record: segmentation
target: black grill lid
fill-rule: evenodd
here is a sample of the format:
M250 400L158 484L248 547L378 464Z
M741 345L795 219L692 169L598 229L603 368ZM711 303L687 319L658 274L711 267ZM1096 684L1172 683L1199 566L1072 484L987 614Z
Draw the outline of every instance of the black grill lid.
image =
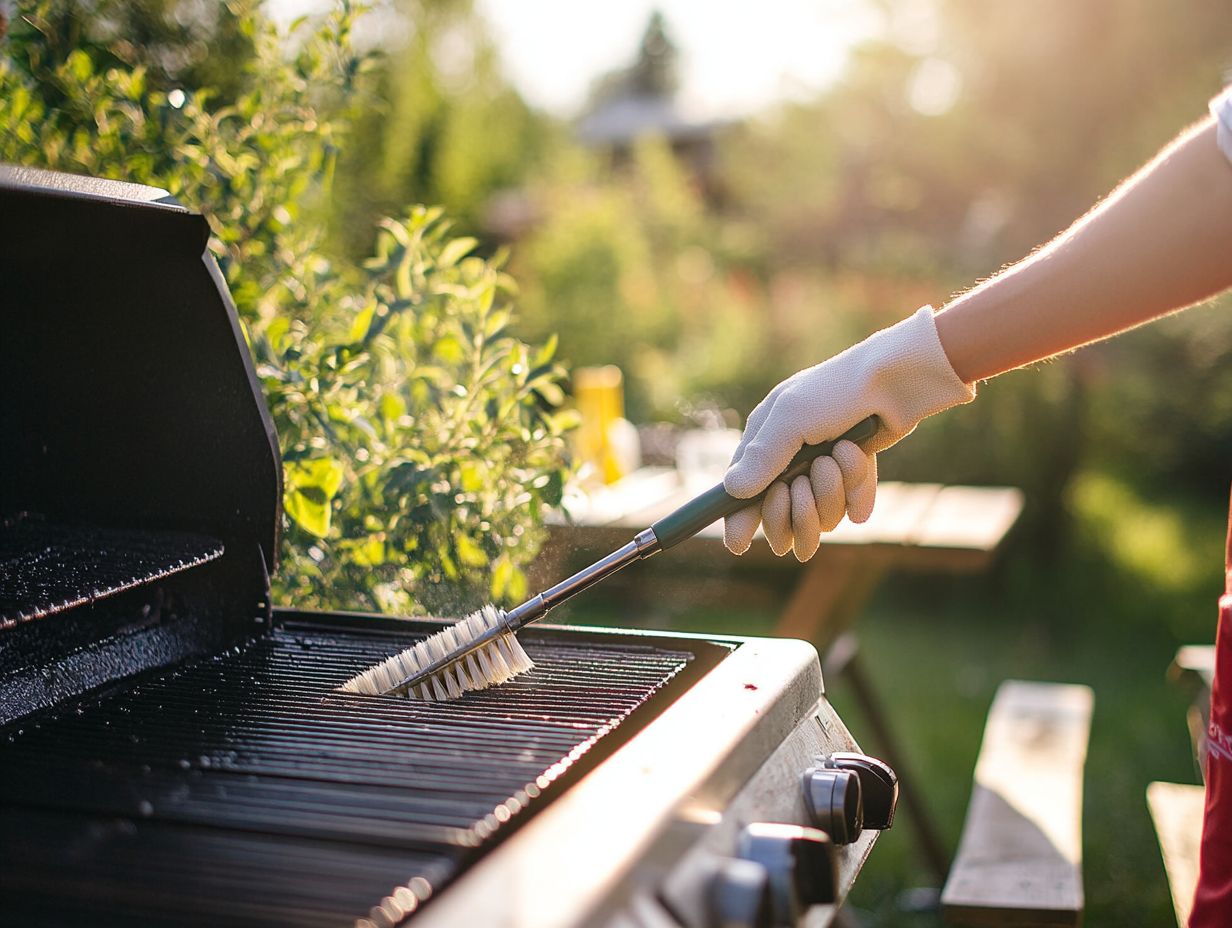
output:
M220 542L246 615L254 612L276 558L280 493L280 469L276 439L225 283L207 248L209 229L203 217L177 205L165 192L148 187L0 165L0 520L0 532L30 512L49 524L77 524L94 528L198 534ZM104 587L87 583L87 600ZM37 614L38 610L13 608L13 615Z
M54 519L125 528L197 532L219 538L229 547L257 549L272 568L277 546L279 467L276 439L226 287L206 247L209 232L204 217L181 208L153 188L0 166L0 278L3 282L0 352L0 513L34 511Z
M208 223L155 188L0 165L0 723L144 670L216 650L251 634L270 614L268 577L276 558L280 512L280 465L275 435L227 288L208 251Z

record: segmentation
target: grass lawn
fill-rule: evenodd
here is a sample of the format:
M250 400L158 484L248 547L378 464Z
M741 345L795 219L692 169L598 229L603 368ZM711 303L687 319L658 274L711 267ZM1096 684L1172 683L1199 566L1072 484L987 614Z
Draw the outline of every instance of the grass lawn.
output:
M1165 671L1178 643L1213 641L1216 591L1222 579L1219 511L1124 498L1124 487L1094 478L1076 488L1075 505L1082 524L1072 548L1050 566L1030 565L1011 548L992 576L947 578L904 575L890 577L876 594L859 625L863 657L911 761L913 783L923 790L951 851L957 844L986 713L997 685L1005 678L1086 683L1095 690L1095 708L1085 782L1084 819L1084 870L1088 926L1174 924L1168 888L1144 795L1149 781L1197 782L1184 720L1187 697L1165 681ZM904 817L882 838L857 884L852 903L867 926L940 926L936 912L910 912L911 889L930 885L913 847L911 829ZM657 625L692 631L765 633L773 618L769 610L708 610L679 610ZM852 697L839 680L827 682L829 696L867 751L877 752ZM619 624L616 604L593 597L560 617L578 623Z

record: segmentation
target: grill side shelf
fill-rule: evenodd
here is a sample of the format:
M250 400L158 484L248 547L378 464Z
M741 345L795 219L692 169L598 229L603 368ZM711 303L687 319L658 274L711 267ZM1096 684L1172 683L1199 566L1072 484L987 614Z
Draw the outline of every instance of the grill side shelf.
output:
M221 541L202 535L165 531L151 532L58 524L31 517L19 517L0 524L0 629L58 613L152 582L222 557L225 548Z

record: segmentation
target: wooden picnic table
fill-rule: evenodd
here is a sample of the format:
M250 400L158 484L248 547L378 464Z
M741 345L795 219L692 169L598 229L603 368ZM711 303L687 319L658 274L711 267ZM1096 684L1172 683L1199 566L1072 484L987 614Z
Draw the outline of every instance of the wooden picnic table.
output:
M1006 487L949 486L931 483L882 482L872 517L858 526L845 519L834 531L823 536L820 551L804 566L791 557L775 558L760 530L749 551L736 561L723 547L723 524L717 523L663 555L683 567L772 568L780 585L783 571L795 574L791 592L775 623L775 635L807 639L824 652L850 626L887 570L898 568L959 572L978 570L988 565L1022 510L1022 491ZM717 477L688 481L671 468L642 468L617 483L573 499L566 518L551 525L551 537L539 561L536 579L590 556L599 556L624 544L635 534L712 484Z
M872 518L860 525L844 520L833 532L824 534L819 552L806 564L774 556L760 529L748 553L736 559L724 548L721 522L647 563L672 566L654 575L655 593L689 571L722 571L724 582L715 586L725 595L738 581L735 571L760 571L778 589L791 588L774 626L774 635L811 641L824 657L823 670L828 680L841 676L851 687L886 761L898 771L901 785L900 799L914 825L921 853L940 884L949 867L948 855L907 769L907 761L869 678L858 659L859 647L852 626L886 571L897 568L969 573L987 567L1019 515L1024 501L1021 491L1006 487L949 486L931 483L880 483ZM532 573L533 585L554 583L575 568L625 544L637 533L722 478L711 473L688 481L672 468L642 468L617 483L568 500L567 517L550 525L551 536Z

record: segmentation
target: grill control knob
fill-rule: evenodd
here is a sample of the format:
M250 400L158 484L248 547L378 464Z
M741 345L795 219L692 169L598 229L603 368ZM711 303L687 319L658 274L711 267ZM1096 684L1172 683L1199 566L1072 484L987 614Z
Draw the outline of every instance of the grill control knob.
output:
M863 814L861 780L853 771L823 767L813 767L805 771L803 781L806 804L814 826L827 833L834 843L840 845L852 843L859 838L863 827Z
M863 827L878 830L888 829L892 825L899 792L897 776L891 767L883 761L863 754L838 752L818 758L817 764L820 768L852 772L860 779L863 816Z
M765 867L754 861L728 857L720 863L711 883L711 903L714 928L769 928L773 927L769 875Z
M838 879L834 845L825 833L817 829L788 824L754 823L743 829L738 844L739 858L760 864L768 874L773 926L791 926L797 924L811 906L836 902Z

